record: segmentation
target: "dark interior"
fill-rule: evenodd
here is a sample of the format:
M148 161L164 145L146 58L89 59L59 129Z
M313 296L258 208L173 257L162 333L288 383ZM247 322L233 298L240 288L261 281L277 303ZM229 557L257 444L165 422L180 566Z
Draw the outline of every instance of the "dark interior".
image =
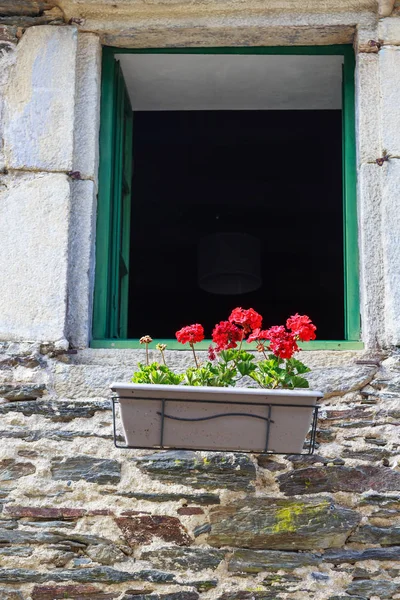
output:
M134 150L131 243L129 337L134 339L148 333L154 338L174 338L175 331L185 325L197 322L203 323L208 339L215 323L226 319L234 306L252 307L264 316L263 327L284 323L287 317L296 312L309 315L317 327L317 340L344 339L341 111L283 111L213 111L135 112L134 117ZM256 236L261 242L262 286L256 291L232 296L211 294L200 289L197 278L197 245L203 236L217 232L241 232Z

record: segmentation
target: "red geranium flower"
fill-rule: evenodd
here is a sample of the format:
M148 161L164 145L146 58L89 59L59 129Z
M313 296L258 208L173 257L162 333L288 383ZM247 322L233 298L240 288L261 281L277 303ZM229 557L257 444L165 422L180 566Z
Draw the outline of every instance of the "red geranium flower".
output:
M216 360L216 355L214 347L211 344L208 349L208 357L210 361L212 361Z
M257 328L250 334L247 340L248 344L249 343L256 341L265 340L270 338L266 337L268 336L268 330L262 330L259 328Z
M232 323L228 321L222 321L216 325L212 333L212 339L216 346L216 351L218 352L228 349L237 347L237 342L241 340L243 335L242 331Z
M316 327L311 321L309 317L305 315L300 315L297 313L288 319L286 323L286 327L291 330L294 335L297 336L300 341L308 341L316 339L315 330L316 332Z
M275 356L284 359L290 359L295 352L299 350L297 344L295 335L291 332L287 331L284 326L272 326L266 333L267 337L270 341L270 345L269 347Z
M262 316L253 309L244 309L239 307L234 309L229 317L229 321L234 324L243 327L245 333L248 333L258 328L261 328L262 320Z
M183 344L187 343L192 344L200 342L204 339L204 329L202 325L198 324L194 324L184 327L175 333L176 338L179 342Z

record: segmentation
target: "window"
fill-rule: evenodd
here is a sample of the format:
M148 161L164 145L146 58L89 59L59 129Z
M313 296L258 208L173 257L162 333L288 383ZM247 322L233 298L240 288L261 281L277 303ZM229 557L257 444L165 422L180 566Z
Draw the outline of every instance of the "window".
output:
M252 306L267 318L266 326L281 322L296 310L310 314L317 325L320 340L308 345L317 348L359 348L358 248L357 239L354 111L354 58L351 46L305 48L241 48L144 50L104 49L103 68L94 322L92 347L137 347L139 337L147 333L164 340L185 324L201 320L208 331L236 305ZM242 260L241 275L231 272L233 251ZM218 270L212 257L222 257ZM226 246L230 249L225 262L223 257ZM177 347L175 340L169 341L169 348Z

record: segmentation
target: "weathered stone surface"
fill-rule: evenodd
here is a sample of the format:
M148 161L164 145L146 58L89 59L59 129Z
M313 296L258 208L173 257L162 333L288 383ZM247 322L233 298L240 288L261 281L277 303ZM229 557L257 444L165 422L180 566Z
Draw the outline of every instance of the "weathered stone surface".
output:
M21 547L17 546L13 546L9 547L1 547L0 550L0 556L13 556L28 557L32 555L33 551L31 548L22 546Z
M97 483L101 485L119 483L121 476L121 465L116 460L98 459L88 456L77 456L70 458L54 458L51 462L51 471L53 479L58 480L70 480L75 481L84 480L91 483Z
M0 208L0 237L3 241L0 257L0 287L2 291L0 298L0 339L20 341L25 340L46 340L58 342L66 348L65 332L67 288L67 256L70 186L66 175L61 173L31 173L7 176L8 185L3 193ZM29 86L21 93L22 101L29 101L31 90ZM25 134L20 131L20 144L28 146ZM38 127L27 124L27 130L38 131ZM14 108L21 109L20 99L16 99ZM44 52L41 61L45 60L48 53ZM40 114L44 113L38 108Z
M248 591L242 590L238 591L226 592L219 596L217 600L275 600L277 592L276 589L272 591L270 590L252 590Z
M400 273L395 264L399 259L399 246L396 242L398 232L400 225L400 200L397 192L400 179L400 159L392 159L385 164L382 176L381 206L382 218L382 248L384 260L384 271L385 301L384 313L385 317L386 345L400 345ZM384 132L381 139L392 145L396 144L398 149L396 156L400 156L400 134L397 130L400 119L398 114L390 123L390 114L394 114L394 94L399 88L400 48L395 49L387 48L384 52L384 56L391 52L391 58L385 62L385 72L380 74L385 80L385 84L390 90L382 91L383 98L381 104L385 118ZM395 152L390 147L386 146L389 152Z
M379 491L400 490L400 472L398 472L386 467L368 466L346 467L338 466L331 467L312 467L286 473L279 476L278 479L281 491L288 495L307 494L319 492L337 492L341 491L356 492L360 493L369 490Z
M84 179L91 179L97 184L98 166L98 146L96 142L98 138L100 121L100 105L101 59L101 45L98 35L87 33L78 33L77 60L74 141L73 171L78 171Z
M17 3L13 0L0 0L0 14L5 15L41 16L45 10L49 10L55 6L56 4L55 0L21 0Z
M322 555L305 552L286 552L280 551L258 550L240 549L234 551L232 556L229 560L228 569L231 572L254 574L265 571L276 571L280 569L294 569L300 567L320 564Z
M86 554L95 562L99 563L103 565L112 565L117 562L121 562L126 560L126 556L116 546L112 544L99 544L95 545L90 545L86 550Z
M44 392L46 388L44 384L20 384L18 385L0 385L0 396L10 401L16 401L36 399L37 398L42 397Z
M11 530L12 529L16 529L18 526L18 521L14 520L6 520L2 519L0 522L0 528L3 529L7 529ZM4 506L3 508L3 514L4 512Z
M66 528L73 529L76 524L70 521L61 521L57 520L45 521L40 520L38 521L27 521L23 520L23 525L30 528L53 529L62 528Z
M193 533L195 538L199 536L210 532L211 530L211 525L208 523L204 523L206 524L203 524L194 528Z
M259 466L268 470L272 472L283 470L287 467L284 463L280 463L276 461L271 459L270 455L266 454L261 454L257 456L257 462Z
M0 357L0 369L6 369L14 367L21 366L27 368L33 369L41 365L41 359L39 355L35 352L32 354L22 355L18 355L6 354Z
M88 345L91 334L93 305L92 283L94 279L94 253L97 192L94 182L89 180L76 180L71 183L71 212L69 250L70 260L68 298L67 329L67 335L71 345L75 348L83 347ZM94 143L98 138L96 119L92 118L81 124L77 130L78 134L90 128L91 143L86 139L80 154L85 155L90 153L93 147L93 154L98 145ZM76 110L76 114L83 118L85 117L84 105L88 107L88 98L81 98ZM91 169L91 177L95 177L95 165L93 156L89 163L83 163L82 168ZM93 39L100 50L100 46L97 36L88 36ZM81 172L84 177L86 171ZM96 79L98 74L93 74ZM82 169L74 167L79 171ZM89 73L89 78L93 77Z
M360 505L376 505L382 508L392 509L396 509L400 510L400 494L368 494L358 500Z
M84 534L79 532L69 531L40 531L14 530L6 530L0 529L0 544L55 544L62 543L65 550L67 546L84 548L85 546L93 544L108 543L106 539L97 536Z
M44 572L40 572L30 569L0 569L0 582L9 583L24 583L67 582L69 581L84 582L120 583L132 581L147 581L157 583L169 583L174 582L174 575L157 571L141 571L131 572L121 571L107 567L87 567L82 569L72 569Z
M202 508L198 507L193 507L185 506L187 507L182 507L177 510L177 514L187 516L199 515L204 514L204 510Z
M102 592L98 587L91 585L78 585L55 586L49 585L39 586L35 586L32 591L32 600L62 600L66 598L73 600L111 600L120 596L120 592Z
M112 409L109 401L95 400L89 402L79 401L48 401L40 400L38 401L30 401L14 403L7 403L0 406L0 414L7 414L11 412L20 412L26 416L37 415L43 416L50 419L55 422L67 422L77 418L92 418L97 411L107 411Z
M297 469L305 468L315 464L321 464L325 465L331 463L335 459L326 458L328 457L323 457L317 454L311 455L289 455L285 458L292 462L294 468Z
M372 448L368 447L360 450L353 450L349 448L343 448L342 455L346 458L355 459L367 462L375 462L391 456L395 453L384 448Z
M122 600L198 600L199 596L196 592L186 592L174 592L166 594L131 594L127 593L123 596Z
M192 542L190 537L178 518L169 516L147 515L136 515L138 516L116 518L116 522L121 529L129 544L133 546L140 544L145 544L151 542L153 538L160 538L167 542L173 542L179 545L188 545Z
M28 462L19 462L14 459L4 459L0 461L0 483L15 480L28 475L35 473L36 469L32 463Z
M2 588L0 588L0 598L3 600L24 600L22 592L16 591L18 590L13 590Z
M72 170L75 85L75 65L77 49L77 34L74 27L62 27L42 26L28 29L18 46L18 55L14 71L11 78L7 98L7 118L5 132L5 153L8 166L15 169L35 169L45 171L68 171ZM45 78L47 87L42 87Z
M18 506L20 505L10 505L4 508L4 514L18 518L28 517L50 519L76 519L81 517L88 513L87 509L79 508L57 507Z
M258 549L296 550L338 547L344 544L347 537L355 528L362 517L355 511L333 505L332 499L323 498L301 501L287 499L266 497L264 498L248 498L224 507L213 507L210 511L211 531L206 542L213 546L237 546Z
M224 453L209 453L203 458L197 453L188 451L166 451L134 459L138 467L151 476L163 481L188 485L195 488L225 488L235 490L243 490L251 488L256 476L255 466L247 455Z
M310 389L318 390L324 393L325 399L360 389L369 383L377 371L377 367L371 366L363 366L354 364L348 367L320 369L315 369L305 375L309 383Z
M400 545L400 526L386 527L376 527L374 526L366 525L361 527L354 533L350 536L349 541L352 542L364 543L379 544L382 546L389 546Z
M152 566L165 570L185 570L189 569L195 571L200 571L206 569L213 569L217 568L225 556L225 552L217 550L205 548L182 548L167 547L143 552L141 556L141 560L147 560L151 562Z
M357 59L356 82L357 92L356 97L358 116L357 142L358 144L358 159L360 163L374 162L379 155L380 150L379 143L379 111L371 111L371 106L377 106L379 102L379 58L377 54L363 53L356 54Z
M368 599L372 597L379 597L381 600L386 599L392 599L394 595L400 592L400 584L389 580L364 580L354 581L345 591L351 596L358 596L362 598Z
M389 548L374 548L363 550L349 550L345 549L341 550L327 550L323 556L323 562L328 563L336 564L349 563L353 564L362 561L376 560L383 561L396 561L400 560L400 547L391 547Z
M109 440L114 439L112 433L108 434L101 434L96 431L91 430L85 431L63 430L53 430L49 429L37 430L30 430L25 427L22 428L3 431L0 430L0 438L9 439L21 439L28 442L33 442L45 439L61 441L67 441L71 442L76 438L80 437L85 438L96 437L100 439L107 439Z
M360 306L363 325L363 338L368 346L373 347L378 343L382 343L385 336L384 298L383 271L382 236L381 191L381 171L375 163L370 164L362 164L358 171L358 188L360 196L363 200L359 205L359 229L358 227L360 254L364 257L360 262L360 292L364 299Z
M214 494L195 494L163 493L151 493L129 492L112 492L113 495L159 503L163 502L178 501L184 500L186 504L192 504L207 505L220 504L220 499L218 495ZM99 492L103 495L108 495L111 493L106 490Z

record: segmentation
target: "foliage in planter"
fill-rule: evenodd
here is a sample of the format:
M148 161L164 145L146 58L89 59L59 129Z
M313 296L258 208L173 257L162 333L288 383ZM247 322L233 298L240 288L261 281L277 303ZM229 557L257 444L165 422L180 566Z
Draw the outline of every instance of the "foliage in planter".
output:
M188 343L193 353L195 366L188 368L184 374L177 374L168 368L165 359L165 344L156 345L161 354L163 364L155 362L149 364L148 348L153 339L148 335L141 338L140 342L146 346L146 365L139 364L139 370L131 377L134 383L146 383L174 385L233 387L244 377L251 378L259 387L269 389L282 388L291 389L308 387L308 382L302 375L310 370L292 355L299 351L297 342L315 340L315 328L308 316L295 314L286 321L286 326L274 326L266 330L261 330L262 318L254 309L243 309L239 307L233 310L227 321L222 321L216 325L212 333L212 339L215 345L210 345L207 362L200 363L195 351L195 344L204 339L204 328L198 323L183 328L176 333L177 340L184 344ZM244 341L248 343L256 342L257 351L263 356L259 361L254 354L244 350L242 346Z

